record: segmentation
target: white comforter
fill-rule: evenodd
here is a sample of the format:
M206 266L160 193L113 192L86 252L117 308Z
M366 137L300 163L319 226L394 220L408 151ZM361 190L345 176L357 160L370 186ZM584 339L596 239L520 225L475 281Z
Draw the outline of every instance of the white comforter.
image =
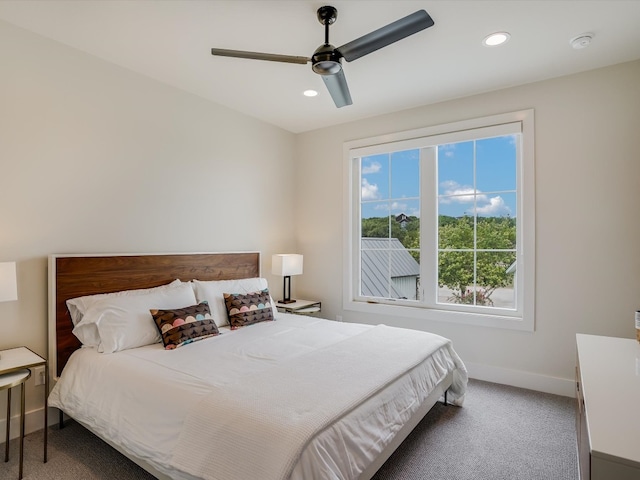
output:
M451 369L456 372L450 398L461 403L466 383L466 370L447 340L435 335L393 328L341 323L280 314L277 322L266 322L198 342L173 351L165 351L159 344L107 355L85 348L74 354L50 396L50 405L61 409L118 447L173 478L243 479L252 478L325 478L330 474L342 478L356 478L384 447L438 381ZM283 370L294 383L294 389L279 382ZM376 375L366 374L360 365L375 366ZM402 341L419 345L417 349L401 348ZM324 362L317 357L322 351L331 355ZM262 401L268 398L277 402L270 408ZM349 455L334 454L343 450L348 443ZM339 355L338 344L350 346ZM248 385L259 387L258 392L246 389ZM368 343L372 348L367 352L360 348ZM259 443L247 443L253 436ZM279 434L271 428L284 428ZM216 436L216 432L224 432L224 437ZM364 364L356 361L365 356Z

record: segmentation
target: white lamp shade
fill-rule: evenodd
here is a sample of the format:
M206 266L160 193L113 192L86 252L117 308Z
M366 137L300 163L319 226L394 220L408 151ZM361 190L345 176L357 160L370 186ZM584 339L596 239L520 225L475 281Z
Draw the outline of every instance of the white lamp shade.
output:
M13 301L18 299L17 292L16 266L15 262L2 262L0 265L0 302Z
M272 257L272 274L277 275L284 276L299 275L303 273L303 255L297 254L274 254Z

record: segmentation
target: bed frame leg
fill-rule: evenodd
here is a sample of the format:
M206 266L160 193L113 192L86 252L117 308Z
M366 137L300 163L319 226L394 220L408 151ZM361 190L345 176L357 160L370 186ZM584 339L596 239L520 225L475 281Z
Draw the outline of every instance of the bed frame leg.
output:
M446 407L448 405L447 398L448 388L446 391L445 389L444 395L444 399L443 403Z
M59 429L61 429L65 426L64 425L63 419L64 415L62 410L59 410Z

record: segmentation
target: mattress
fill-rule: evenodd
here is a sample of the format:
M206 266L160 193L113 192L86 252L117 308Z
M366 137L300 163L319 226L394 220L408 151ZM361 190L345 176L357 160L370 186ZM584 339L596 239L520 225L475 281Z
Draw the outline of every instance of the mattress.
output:
M109 354L100 354L93 348L82 348L73 354L49 397L49 405L60 409L129 456L150 465L159 472L172 478L190 480L197 478L245 479L252 468L262 468L249 462L244 470L238 467L238 453L231 450L233 445L228 439L201 437L215 429L217 418L230 418L229 399L222 400L222 393L240 390L260 403L267 390L273 390L276 399L279 390L292 387L273 373L278 370L289 371L287 365L300 365L321 379L324 362L310 361L323 351L336 353L336 349L372 334L375 327L279 313L275 322L265 322L233 331L222 329L222 335L210 338L170 351L157 344ZM463 364L447 339L422 332L415 332L425 338L424 358L403 368L399 358L385 356L384 347L368 352L382 364L394 364L383 383L376 388L363 389L362 398L345 400L330 423L322 423L296 453L291 467L268 478L357 478L379 455L438 383L453 371L453 383L448 397L453 403L462 404L468 377ZM321 405L329 405L341 392L327 391L325 397L315 402L303 401L311 415ZM259 415L248 410L251 402L239 402L234 415ZM211 412L201 424L214 427L191 433L203 412ZM387 328L383 335L407 334L407 330ZM246 385L258 384L262 390L247 394ZM247 430L239 433L239 438L251 437L251 421ZM295 398L291 398L291 411L296 412ZM209 468L212 460L217 468Z

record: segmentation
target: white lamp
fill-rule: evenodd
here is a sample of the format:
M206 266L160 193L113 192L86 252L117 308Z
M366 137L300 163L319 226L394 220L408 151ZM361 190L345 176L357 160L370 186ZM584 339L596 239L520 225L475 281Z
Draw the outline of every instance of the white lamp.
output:
M0 302L13 301L18 300L17 291L16 268L15 262L2 262L0 265Z
M296 302L290 298L291 284L291 275L298 275L303 273L303 255L297 254L274 254L272 257L272 274L283 276L283 299L277 302L286 304Z
M13 301L18 300L17 291L16 268L15 262L0 262L0 302Z

